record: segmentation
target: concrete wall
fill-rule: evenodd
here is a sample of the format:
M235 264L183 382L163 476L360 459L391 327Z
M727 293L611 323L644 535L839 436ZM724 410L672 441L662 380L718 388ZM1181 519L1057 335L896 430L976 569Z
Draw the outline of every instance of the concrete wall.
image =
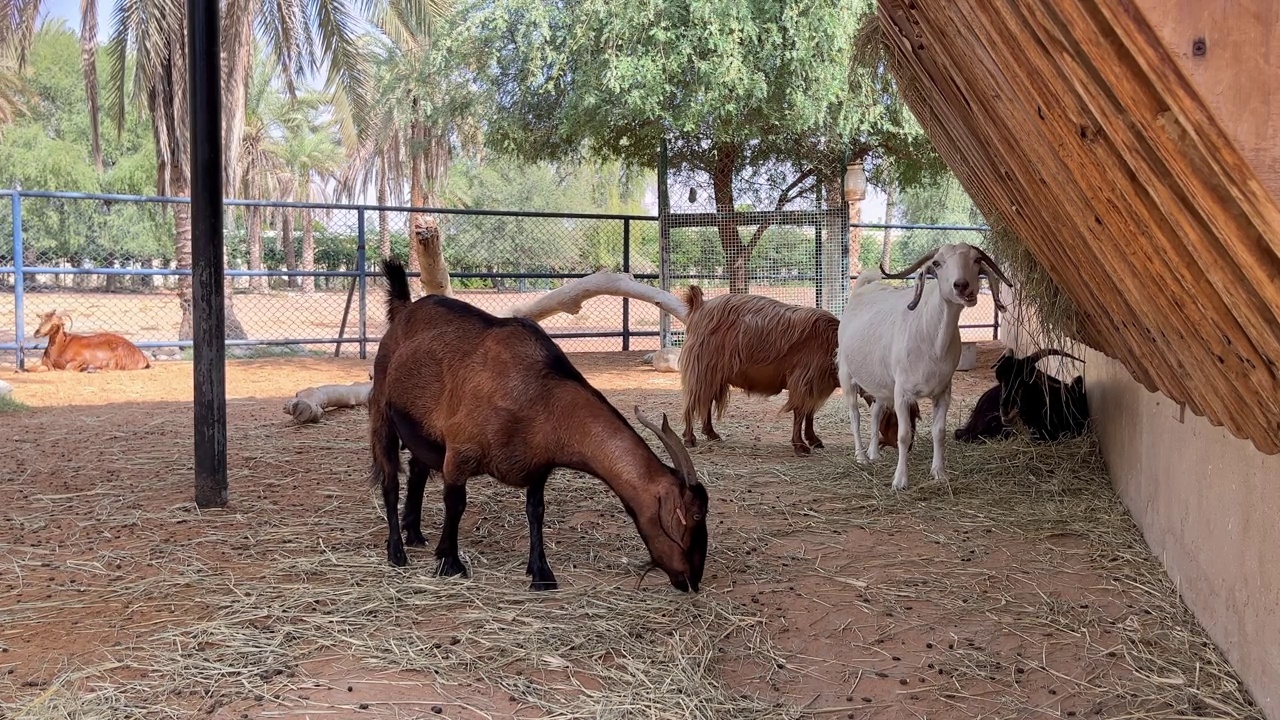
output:
M1111 478L1155 555L1160 559L1190 608L1245 681L1269 719L1280 720L1280 456L1265 456L1248 443L1186 411L1163 395L1146 392L1117 361L1088 350L1085 372L1090 404Z

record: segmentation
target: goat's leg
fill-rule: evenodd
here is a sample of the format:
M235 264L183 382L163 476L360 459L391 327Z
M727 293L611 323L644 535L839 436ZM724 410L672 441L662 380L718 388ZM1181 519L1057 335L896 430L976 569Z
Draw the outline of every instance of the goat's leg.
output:
M804 426L805 440L812 449L819 449L824 448L824 444L816 434L814 427L814 411L809 411L804 418Z
M467 500L466 481L473 473L468 472L462 468L457 455L451 451L447 451L443 472L444 519L440 537L435 552L438 563L437 576L468 575L467 569L458 555L458 539L459 525L466 508Z
M944 448L946 424L946 418L952 396L951 384L949 383L940 395L933 399L933 411L932 430L933 452L931 473L934 478L941 481L945 481L947 477L944 465ZM899 417L907 417L901 413Z
M554 590L559 587L546 558L543 539L544 493L547 476L543 475L531 482L526 489L526 515L529 523L530 545L529 557L526 572L532 579L530 589L535 591Z
M720 441L721 437L716 432L712 424L712 405L708 405L703 416L702 431L704 437L710 441Z
M430 474L430 467L424 462L415 457L411 457L408 466L408 481L404 507L401 522L404 534L405 545L415 547L424 547L426 542L421 530L421 509L425 486Z
M850 415L851 430L854 437L855 455L856 461L860 463L866 463L868 458L861 441L860 432L860 410L858 402L862 390L852 380L843 363L838 361L837 365L839 382L841 386L843 399Z
M809 445L803 440L802 431L804 416L802 412L798 410L793 410L793 426L792 443L794 452L798 456L808 456L811 452Z
M910 444L912 439L911 427L909 422L898 422L898 454L897 465L892 486L894 490L904 490L908 487L907 464ZM895 402L895 411L898 418L908 418L913 397L907 392L903 386L895 384L894 394ZM879 437L873 437L872 443L878 443ZM878 432L873 426L873 433Z
M684 429L682 438L686 447L696 447L696 440L693 429L696 410L691 403L686 402L683 414L684 416Z
M384 508L388 526L388 535L386 543L387 559L393 566L403 567L409 563L404 547L398 516L400 444L399 439L392 429L390 421L384 413L380 422L374 423L371 428L371 447L373 458L373 471L374 479L382 489Z
M879 398L875 398L870 409L870 421L871 435L868 450L868 459L873 462L879 459L881 439L880 432L880 423L882 417L887 408L885 404Z

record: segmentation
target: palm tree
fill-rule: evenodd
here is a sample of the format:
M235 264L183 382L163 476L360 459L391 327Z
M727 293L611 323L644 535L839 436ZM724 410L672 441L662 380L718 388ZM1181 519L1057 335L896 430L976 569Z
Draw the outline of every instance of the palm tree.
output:
M286 163L284 138L301 123L305 122L305 117L294 110L292 102L279 91L276 72L269 60L260 51L250 82L245 111L246 119L242 141L237 186L240 196L253 201L293 196L293 173ZM265 214L260 206L247 206L244 211L247 234L248 269L255 271L263 270L262 226ZM262 293L268 289L267 276L252 276L249 290ZM286 213L277 213L282 218ZM282 227L282 231L292 231Z
M475 69L481 61L481 50L471 40L475 34L460 31L467 17L457 13L444 18L437 42L425 43L428 28L407 23L402 28L413 35L411 41L378 43L371 50L374 60L373 102L363 127L363 143L353 154L339 186L344 195L359 197L371 186L376 186L380 204L384 204L391 188L402 190L407 180L411 207L440 207L454 154L481 145L480 125L472 119L483 115L481 107L486 98L475 81ZM385 211L379 217L381 250L385 254L390 251L389 230ZM438 243L431 249L437 256L427 264L444 270L443 249ZM409 219L410 237L423 218L414 212ZM409 252L411 270L421 268L417 252ZM424 285L442 287L446 278L424 279Z
M421 42L426 34L406 32L405 27L430 28L432 15L440 13L442 0L321 0L310 2L263 2L259 0L222 0L223 123L224 188L238 187L254 39L261 39L291 93L296 80L325 66L327 88L334 93L336 117L345 140L356 143L358 121L368 110L368 60L358 41L367 21L394 42ZM164 0L115 0L113 27L108 45L107 112L119 132L129 103L141 103L151 116L157 157L157 192L168 195L188 196L190 188L186 78L186 24L183 4ZM29 46L41 0L0 0L0 44L13 44L21 58ZM94 137L100 124L96 60L97 0L81 0L84 71ZM190 268L191 230L189 206L174 205L175 255L179 268ZM180 281L181 339L191 338L190 279ZM227 295L227 337L245 337ZM125 59L131 49L138 58L129 78Z
M335 177L342 166L343 154L331 110L322 96L312 95L298 98L295 111L306 116L306 121L291 128L292 132L285 138L282 156L284 163L292 172L294 200L298 202L322 202L326 200L325 188ZM300 212L303 236L299 270L313 272L315 255L313 208L302 208ZM315 276L301 277L301 290L306 293L315 292Z

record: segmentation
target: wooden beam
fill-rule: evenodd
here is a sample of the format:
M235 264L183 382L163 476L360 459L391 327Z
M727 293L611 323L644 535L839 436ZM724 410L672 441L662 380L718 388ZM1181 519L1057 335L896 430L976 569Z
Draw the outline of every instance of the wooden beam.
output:
M188 72L192 230L194 390L194 457L196 505L201 508L224 507L228 500L225 376L225 314L223 248L220 40L219 41L219 0L186 0L188 43Z
M908 104L983 213L1012 230L1080 311L1085 339L1120 361L1150 390L1159 390L1268 453L1280 452L1280 282L1280 207L1251 164L1270 157L1256 146L1246 159L1135 4L1077 0L1043 3L993 0L879 0L879 14L890 49L891 67ZM1153 13L1166 6L1148 2Z

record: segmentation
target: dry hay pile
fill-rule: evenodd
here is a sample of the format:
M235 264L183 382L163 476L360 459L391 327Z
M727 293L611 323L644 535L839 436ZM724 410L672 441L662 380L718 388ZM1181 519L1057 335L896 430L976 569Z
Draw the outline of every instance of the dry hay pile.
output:
M371 670L410 670L447 688L489 687L544 716L563 718L716 718L869 717L894 704L932 703L933 715L1015 717L1056 714L1027 680L1034 674L1065 689L1050 701L1072 703L1081 717L1260 717L1241 684L1188 612L1112 492L1091 440L1044 446L1018 441L984 446L948 443L949 484L928 483L928 435L920 435L911 461L912 491L894 495L889 489L893 452L869 470L852 463L842 407L833 401L819 418L833 448L813 460L784 459L785 439L750 442L777 419L745 421L742 402L722 425L727 444L700 445L694 453L712 494L712 549L703 593L683 597L653 575L637 590L643 547L612 496L594 479L558 473L548 492L548 556L564 590L548 596L525 592L526 531L521 493L474 481L461 543L473 580L431 578L429 552L413 552L407 569L386 566L378 505L367 488L363 412L336 413L317 426L236 428L232 511L196 517L185 502L146 510L120 480L103 477L98 488L73 495L35 497L6 518L25 533L40 533L62 512L78 526L50 553L9 544L3 554L32 599L2 612L0 644L88 608L109 609L97 632L127 620L93 660L50 670L46 683L30 687L11 674L0 684L0 716L20 720L55 718L179 718L218 704L257 715L296 703L309 687L307 664L328 657L354 658ZM843 600L821 599L833 613L880 619L838 659L848 679L820 709L788 691L813 675L811 659L785 648L764 606L750 602L741 589L757 583L801 583L807 576L849 589ZM930 665L911 668L911 695L862 697L866 687L893 667L882 640L950 615L987 623L989 639L958 636L929 642ZM118 455L108 459L122 476L186 484L190 467L171 460L185 449L159 448L122 433ZM787 540L833 543L862 528L882 539L885 552L846 559L838 571ZM1041 579L1084 568L1104 580L1073 597L1046 589ZM75 590L40 599L40 577L51 565L65 572ZM1061 645L1088 658L1087 674L1067 675L1051 659ZM440 502L429 492L422 522L432 543L440 522ZM923 533L932 551L896 552L893 537ZM1000 564L987 562L1014 544L1029 549ZM445 704L450 717L467 707Z

